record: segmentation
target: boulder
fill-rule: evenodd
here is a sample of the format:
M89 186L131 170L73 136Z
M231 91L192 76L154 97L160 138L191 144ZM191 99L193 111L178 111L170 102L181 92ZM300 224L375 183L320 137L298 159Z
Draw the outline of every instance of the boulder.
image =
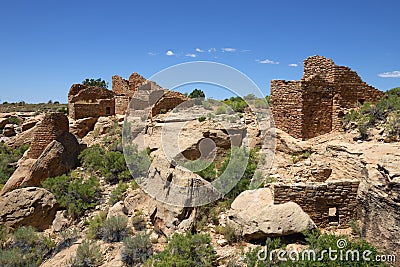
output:
M15 188L22 186L39 186L46 178L58 176L66 173L78 165L78 155L82 149L75 136L70 133L66 132L57 139L53 141L47 146L38 159L33 159L29 158L22 162L17 169L12 175L7 182L0 193L2 195Z
M76 120L71 123L70 126L70 132L80 138L82 138L88 134L86 133L88 133L94 129L94 125L95 125L98 119L99 118L88 117L90 118L85 118Z
M0 118L0 128L3 129L8 123L9 125L9 120L7 116L6 118Z
M14 148L20 147L22 145L27 144L31 144L34 138L35 133L36 129L36 126L32 128L22 132L17 135L12 137L13 138L9 138L6 142L7 145Z
M0 222L1 222L10 227L15 228L22 226L31 226L39 230L44 230L50 227L55 217L57 207L56 200L52 193L42 188L32 187L26 187L28 188L17 189L4 195L0 199Z
M6 124L3 129L3 135L6 137L10 137L16 135L16 132L13 124Z
M38 122L38 120L31 119L33 120L28 120L23 123L21 127L22 131L25 131L30 129L34 127Z
M275 237L286 236L300 233L317 227L310 217L303 211L299 205L293 202L289 202L282 204L274 205L272 195L270 190L266 188L262 188L257 190L247 191L240 194L231 205L231 210L228 211L227 223L234 227L235 231L246 239L251 240L264 239L268 237Z

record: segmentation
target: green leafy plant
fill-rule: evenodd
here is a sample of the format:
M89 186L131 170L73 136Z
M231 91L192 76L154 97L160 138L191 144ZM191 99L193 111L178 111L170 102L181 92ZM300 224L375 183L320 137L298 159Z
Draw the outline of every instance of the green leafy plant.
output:
M93 208L98 204L98 199L100 191L99 186L99 182L96 177L92 176L88 179L78 178L73 178L69 175L64 175L52 178L49 178L42 182L42 186L52 192L56 198L60 206L66 208L68 212L73 218L77 218L78 216L83 214L87 210Z
M124 245L123 249L121 253L122 259L125 264L129 266L138 266L145 262L152 254L153 252L152 248L152 244L150 240L149 235L140 233L139 233L132 237L126 237L123 241L123 245Z
M83 85L90 86L98 87L103 88L108 88L108 83L100 78L96 79L90 78L92 79L86 79L83 81L82 82Z
M204 116L202 116L198 118L199 123L200 122L204 122L206 119L206 117Z
M141 231L145 229L146 229L145 217L144 219L142 212L139 211L134 214L131 219L132 225L137 231Z
M240 236L237 234L235 228L229 224L226 224L226 226L222 226L218 225L215 229L217 234L222 234L229 244L232 245L232 244L241 240Z

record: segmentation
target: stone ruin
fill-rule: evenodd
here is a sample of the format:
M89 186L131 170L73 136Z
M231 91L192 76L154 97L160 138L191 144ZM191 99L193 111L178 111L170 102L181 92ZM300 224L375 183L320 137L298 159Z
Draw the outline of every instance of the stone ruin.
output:
M151 115L156 115L163 111L167 111L172 109L181 103L189 100L186 96L180 93L164 89L160 87L153 82L148 81L143 77L136 73L132 73L128 81L117 75L112 76L112 90L78 84L73 84L70 89L68 96L69 117L76 120L91 117L96 118L104 116L120 115L124 115L130 103L132 108L141 109L139 101L134 102L138 104L138 108L134 107L131 102L134 95L140 100L145 94L147 98L152 98L151 104L154 105Z
M303 210L309 215L317 226L322 228L332 226L347 227L351 221L356 218L357 200L357 193L360 181L355 179L355 180L330 180L323 182L286 184L282 183L273 183L271 187L274 197L274 204L281 204L292 201L300 205Z
M362 81L356 72L345 66L338 66L330 59L320 56L314 56L307 58L304 62L304 75L300 81L271 80L271 107L276 127L288 133L294 137L305 140L342 128L341 119L348 110L366 102L374 103L380 100L384 93Z

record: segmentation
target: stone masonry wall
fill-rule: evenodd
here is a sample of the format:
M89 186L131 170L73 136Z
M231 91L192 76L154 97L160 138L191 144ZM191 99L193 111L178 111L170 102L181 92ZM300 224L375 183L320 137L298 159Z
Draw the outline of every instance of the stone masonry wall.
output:
M115 115L115 104L114 99L102 99L100 100L99 100L95 103L74 103L70 104L70 117L74 119L79 119L91 117L98 117Z
M302 107L302 99L303 99L301 87L301 83L298 81L271 80L271 109L273 114L275 125L280 129L288 133L297 138L302 138L302 122L303 118Z
M38 125L33 138L28 154L29 158L37 159L42 153L47 146L53 141L66 132L69 132L69 124L67 116L62 113L47 113Z
M115 114L124 115L128 107L129 103L131 99L130 97L123 95L119 95L114 97L115 105Z
M331 181L323 183L305 183L287 184L277 183L271 184L274 195L274 204L280 204L292 201L301 206L304 211L308 214L319 227L327 227L333 223L338 224L339 227L346 227L352 219L356 218L357 198L357 192L359 184L359 181L353 180L342 180L340 181ZM329 214L331 208L331 212L336 209L336 214Z
M366 102L374 103L380 100L384 93L362 81L356 72L345 66L338 66L330 59L320 56L308 57L304 62L304 73L303 78L299 81L285 81L279 80L271 81L271 109L273 113L275 125L284 131L297 138L307 139L336 130L341 130L341 119L348 110Z
M124 95L128 93L129 93L129 82L121 77L117 75L113 75L115 76L112 76L112 91L117 95Z

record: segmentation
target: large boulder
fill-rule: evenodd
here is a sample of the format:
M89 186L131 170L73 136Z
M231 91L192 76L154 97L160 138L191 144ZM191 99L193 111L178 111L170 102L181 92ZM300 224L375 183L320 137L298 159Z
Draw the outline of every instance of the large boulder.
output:
M9 121L8 117L4 117L6 118L0 118L0 128L3 129L8 123L9 125Z
M50 227L55 216L57 207L55 196L48 191L42 188L33 187L24 188L15 190L6 194L0 198L0 222L10 227L15 228L22 226L32 226L39 230L44 230Z
M286 236L303 232L303 231L312 229L316 227L309 215L304 212L299 205L293 202L288 202L283 204L273 205L272 193L266 188L249 191L246 191L239 195L232 204L231 208L228 212L227 223L234 227L235 231L246 239L251 240L264 239L268 237L275 237Z
M3 135L6 137L10 137L16 135L16 132L13 124L6 124L4 127L3 131Z
M98 119L99 118L94 117L90 117L88 118L84 118L73 121L70 124L70 132L80 138L82 138L88 134L88 133L94 129L94 125L95 125Z
M22 124L21 128L23 132L24 131L25 131L30 129L34 127L38 122L38 120L36 119L30 119L26 121Z

